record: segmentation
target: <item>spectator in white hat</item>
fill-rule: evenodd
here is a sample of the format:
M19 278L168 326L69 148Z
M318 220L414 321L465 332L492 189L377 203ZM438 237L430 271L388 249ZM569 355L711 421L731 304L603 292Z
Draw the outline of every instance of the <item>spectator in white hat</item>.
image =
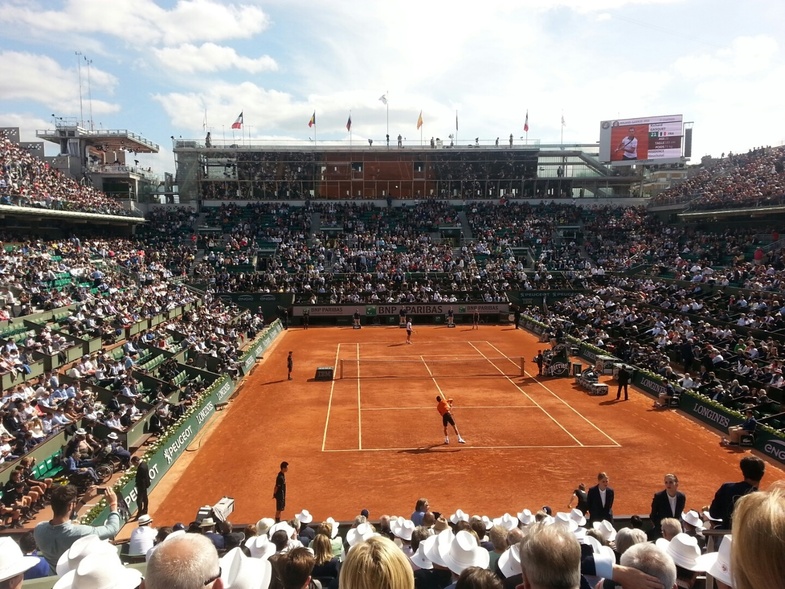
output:
M265 589L269 587L272 575L272 567L269 561L265 559L246 557L240 548L236 546L220 559L221 578L224 589Z
M304 546L308 547L310 543L315 537L315 530L308 525L313 521L313 517L308 510L304 509L302 511L295 515L295 520L299 525L296 529L298 530L297 534L300 541Z
M30 556L25 556L20 548L12 538L3 536L0 540L0 587L3 589L18 589L22 587L25 572L38 564L38 558Z
M137 527L132 531L129 543L129 555L143 555L154 546L157 535L157 529L151 526L153 519L148 514L140 515L137 521Z
M183 533L175 538L173 533L153 551L148 562L145 576L141 589L223 589L222 573L217 552L212 542L207 538L199 534Z

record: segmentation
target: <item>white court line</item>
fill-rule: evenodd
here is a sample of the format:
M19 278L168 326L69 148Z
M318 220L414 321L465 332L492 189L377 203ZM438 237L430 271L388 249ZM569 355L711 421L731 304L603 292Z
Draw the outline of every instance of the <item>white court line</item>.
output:
M499 450L522 449L618 449L622 446L612 445L522 445L498 446L476 446L469 444L459 446L455 445L436 444L431 446L409 447L371 448L366 448L359 450L351 448L347 449L340 449L326 450L325 452L345 453L350 452L390 452L413 451L437 451L436 448L454 449L467 450Z
M357 375L357 396L358 418L358 449L362 451L362 419L361 415L362 411L361 406L361 386L360 363L360 346L357 342L356 347Z
M523 394L533 403L543 411L546 415L578 444L582 447L585 446L546 410L530 396L508 376L504 377ZM504 372L497 366L471 342L468 343L484 358L492 364L500 373L504 374Z
M333 396L335 385L336 380L334 376L331 382L330 393L328 404L327 413L324 429L322 447L322 452L325 452L326 439L330 415ZM340 342L337 346L336 354L334 364L334 375L337 374L340 350Z
M491 406L481 406L461 405L460 410L475 409L507 409L530 408L539 408L535 405L517 405L499 406L495 405ZM426 407L382 407L374 408L372 407L364 408L363 411L386 411L409 410L423 410L432 409L431 405Z
M439 393L439 395L443 397L443 393L431 371L428 365L423 356L420 356L420 358L423 363Z
M576 414L615 444L622 446L605 432L573 407L536 377L530 374L534 381L569 408ZM501 353L499 349L490 342L485 342L491 347Z

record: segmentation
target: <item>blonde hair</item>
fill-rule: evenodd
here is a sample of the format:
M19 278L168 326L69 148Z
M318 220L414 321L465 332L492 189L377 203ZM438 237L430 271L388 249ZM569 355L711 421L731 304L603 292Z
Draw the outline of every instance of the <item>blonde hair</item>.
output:
M731 565L736 589L785 589L785 512L785 488L778 486L766 492L753 492L739 499L734 509L732 526L733 540L731 556Z
M373 536L367 540L359 543L350 549L340 572L339 584L342 589L414 589L414 578L412 568L402 550L395 545L391 540L380 536Z
M317 534L311 542L310 546L313 550L317 565L321 565L327 563L333 558L332 545L330 537L324 534Z

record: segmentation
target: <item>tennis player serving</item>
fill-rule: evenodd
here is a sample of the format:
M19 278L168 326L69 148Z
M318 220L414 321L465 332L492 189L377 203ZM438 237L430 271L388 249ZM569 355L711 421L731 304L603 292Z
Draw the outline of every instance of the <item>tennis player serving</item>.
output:
M458 430L451 412L453 404L453 399L444 399L440 396L436 397L438 411L442 417L445 437L444 443L449 445L448 424L451 425L457 436L460 444L466 443L464 439L461 436Z

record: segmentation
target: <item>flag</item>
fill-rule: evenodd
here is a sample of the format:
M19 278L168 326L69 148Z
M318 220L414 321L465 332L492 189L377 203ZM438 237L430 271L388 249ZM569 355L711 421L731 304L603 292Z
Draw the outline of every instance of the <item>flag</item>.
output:
M351 132L352 122L351 116L350 114L348 120L346 124L347 131Z
M388 104L388 100L385 93L379 99L382 103L386 105Z
M418 118L417 123L417 129L419 130L423 126L423 122L422 111L421 111Z
M241 129L243 124L243 112L241 112L235 121L231 126L232 129Z
M457 110L456 112L456 115L455 126L457 132L459 130L458 115Z
M561 117L561 125L562 127L566 126L566 123L563 114Z
M528 133L529 129L528 118L528 109L526 112L524 127L524 132Z
M313 127L316 123L315 110L314 112L308 123L309 128L310 127Z

